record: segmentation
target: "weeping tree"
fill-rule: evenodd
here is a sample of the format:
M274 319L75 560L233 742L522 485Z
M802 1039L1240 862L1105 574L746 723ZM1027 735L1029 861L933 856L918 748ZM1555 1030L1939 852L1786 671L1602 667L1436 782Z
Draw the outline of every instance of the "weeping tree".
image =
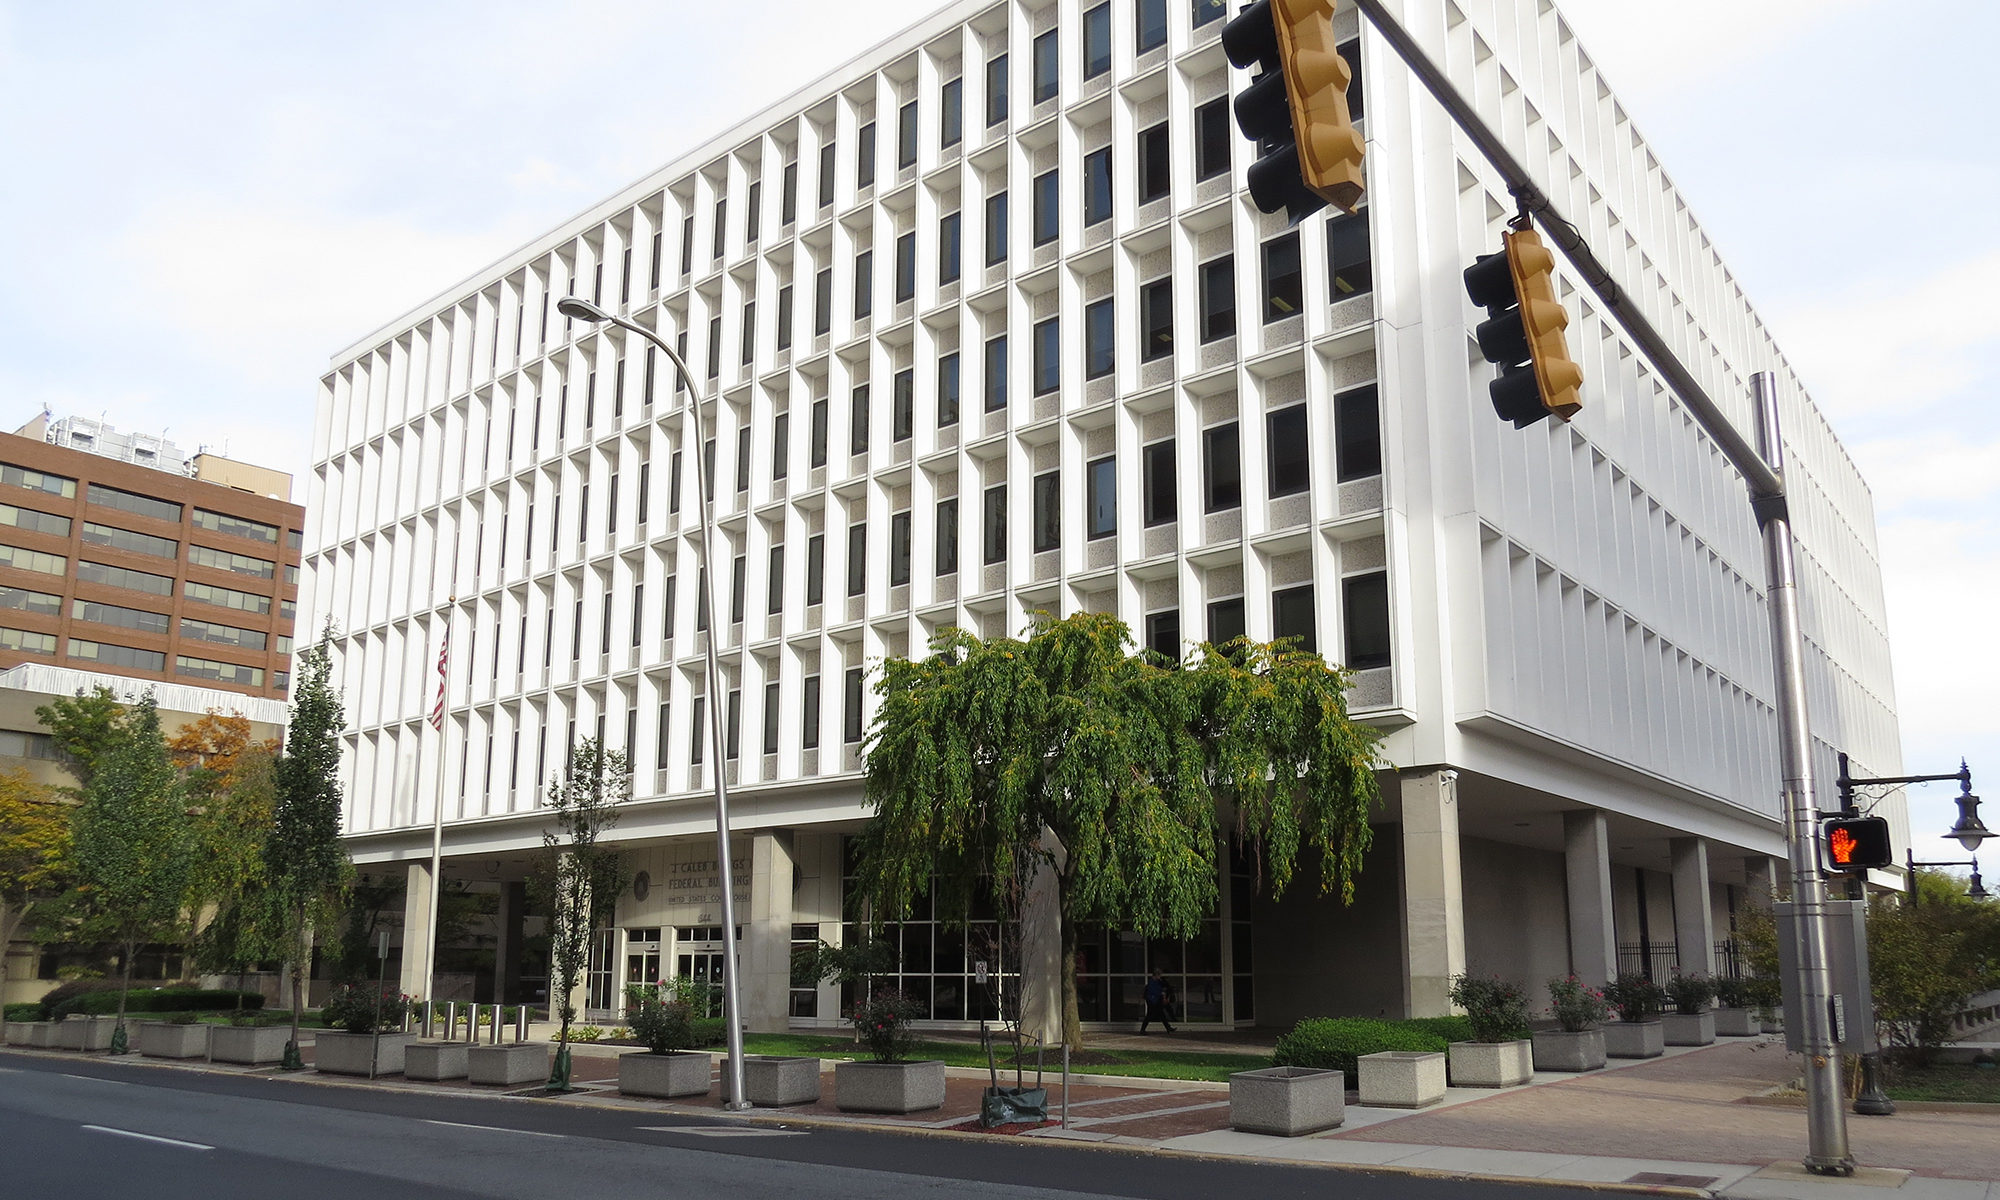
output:
M547 1087L551 1091L569 1091L571 1060L568 1035L577 1013L572 996L588 968L592 932L612 920L617 897L625 884L618 852L599 843L604 832L617 821L617 806L631 796L631 779L624 753L606 750L595 737L572 747L563 775L550 785L548 801L553 824L543 832L544 855L529 883L537 906L550 915L550 1001L559 1022L558 1043Z
M264 844L264 870L275 919L276 938L291 976L291 1035L285 1054L285 1069L302 1068L298 1050L300 1013L304 1002L304 979L310 968L313 928L339 914L339 900L353 869L341 837L342 799L338 776L345 711L331 681L331 625L316 643L298 655L287 741L275 768L275 797L271 827Z
M1079 925L1106 922L1152 937L1190 938L1218 905L1218 857L1231 837L1251 855L1262 884L1278 896L1292 883L1305 850L1317 852L1319 889L1350 903L1370 837L1369 814L1378 799L1376 734L1346 716L1346 674L1311 653L1239 640L1222 649L1207 645L1177 665L1138 655L1126 626L1107 615L1040 618L1024 639L981 639L957 628L939 632L923 661L889 659L876 686L882 701L869 732L864 777L873 818L861 835L857 884L882 920L899 918L928 890L947 913L965 914L976 889L987 889L1002 912L1018 915L1029 885L1042 872L1053 874L1061 923L1062 963L1074 964ZM1074 972L1066 965L1060 979L1063 1037L1081 1045Z
M73 863L88 915L84 928L119 945L122 980L112 1046L113 1053L124 1053L128 1043L124 1021L134 959L140 944L175 939L180 931L192 871L192 842L180 775L170 760L151 694L130 708L117 735L98 758L72 818Z

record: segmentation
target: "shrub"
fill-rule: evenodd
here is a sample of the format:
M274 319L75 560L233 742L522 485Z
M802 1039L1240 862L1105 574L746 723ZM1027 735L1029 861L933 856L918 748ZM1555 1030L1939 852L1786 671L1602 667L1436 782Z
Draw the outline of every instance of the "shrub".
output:
M627 1007L633 1034L653 1055L693 1049L696 1043L692 1008L678 1001L664 1001L656 995L642 997L636 1008Z
M1689 975L1676 972L1664 989L1667 996L1673 1004L1677 1013L1684 1015L1699 1015L1716 993L1716 984L1706 976L1698 974Z
M1734 977L1725 976L1714 979L1714 998L1718 1006L1724 1008L1746 1008L1752 1005L1750 980Z
M573 1026L568 1032L567 1042L583 1043L598 1042L604 1035L604 1029L593 1025Z
M727 1036L726 1022L722 1017L696 1018L692 1023L694 1046L699 1047L715 1046L724 1044Z
M1358 1057L1384 1051L1443 1051L1449 1045L1445 1037L1407 1022L1395 1022L1369 1018L1311 1018L1301 1021L1278 1042L1273 1057L1273 1065L1343 1070L1351 1081L1358 1077Z
M1459 1015L1402 1019L1396 1023L1424 1031L1445 1039L1447 1043L1477 1040L1473 1024L1467 1017Z
M120 985L117 981L109 981L96 978L81 978L64 981L44 995L40 1001L41 1020L59 1019L58 1008L61 1015L66 1015L71 1010L62 1006L82 995L99 992L116 992Z
M1602 991L1584 985L1574 975L1552 979L1547 984L1555 1016L1561 1029L1566 1032L1582 1032L1598 1028L1609 1014L1610 1004Z
M258 993L187 988L133 989L126 996L127 1014L192 1012L232 1010L240 1006L247 1011L262 1008L264 997ZM94 991L72 996L56 1005L51 1019L58 1019L69 1014L108 1015L117 1013L119 994L115 987L107 991Z
M1603 996L1617 1011L1621 1020L1628 1022L1642 1022L1656 1016L1664 1007L1665 993L1661 987L1638 972L1624 972L1603 989Z
M4 1006L4 1013L0 1015L0 1019L10 1022L24 1022L39 1021L44 1019L41 1001L9 1004Z
M1452 981L1451 1000L1466 1010L1466 1019L1472 1034L1471 1040L1486 1043L1512 1041L1526 1036L1528 1028L1527 1003L1524 990L1517 984L1497 978L1478 979L1461 974Z
M411 1004L411 998L394 990L384 990L378 994L371 987L349 984L333 988L321 1011L321 1019L327 1027L336 1027L350 1033L363 1034L400 1029Z
M914 1001L898 992L879 992L856 1004L850 1017L861 1039L877 1062L886 1063L904 1061L915 1043L915 1035L910 1023L922 1011Z
M2000 943L2000 921L1980 906L1928 899L1920 905L1905 905L1879 899L1871 906L1867 925L1872 989L1877 1018L1898 1056L1919 1064L1928 1064L1942 1045L1954 1035L1956 1019L1974 994L1994 987L2000 975L1991 947Z

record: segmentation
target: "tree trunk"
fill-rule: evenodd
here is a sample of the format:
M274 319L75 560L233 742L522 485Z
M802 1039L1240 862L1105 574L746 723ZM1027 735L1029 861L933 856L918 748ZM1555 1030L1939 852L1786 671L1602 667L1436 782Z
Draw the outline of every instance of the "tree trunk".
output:
M123 945L121 972L122 980L114 1029L114 1044L124 1043L124 1024L132 974L132 961L135 951L135 943L127 941Z
M1060 966L1062 1038L1073 1052L1083 1048L1075 972L1078 939L1076 923L1065 914L1060 921L1061 962Z
M295 912L296 920L296 932L292 949L294 960L291 973L290 1042L295 1054L299 1041L302 998L302 977L306 969L307 941L304 906L300 906Z

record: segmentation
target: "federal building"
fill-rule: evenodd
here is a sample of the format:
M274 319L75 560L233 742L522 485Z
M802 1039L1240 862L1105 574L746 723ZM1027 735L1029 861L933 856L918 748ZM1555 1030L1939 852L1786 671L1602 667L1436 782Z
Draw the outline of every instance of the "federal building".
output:
M1166 971L1195 1026L1285 1026L1304 1015L1438 1013L1457 972L1602 980L1618 969L1728 971L1733 922L1783 874L1771 653L1760 542L1740 477L1585 290L1561 279L1586 406L1576 421L1515 429L1494 415L1460 272L1498 244L1514 205L1490 169L1349 5L1337 14L1368 152L1365 206L1289 224L1252 206L1229 101L1247 82L1222 53L1222 0L981 0L948 6L341 350L320 384L305 561L311 622L335 622L335 671L347 703L346 836L364 872L409 880L406 942L425 928L432 816L442 804L445 882L489 899L491 936L440 955L440 998L534 999L547 988L520 882L543 834L547 786L585 736L629 755L634 795L613 831L634 881L598 938L585 1007L615 1018L624 981L712 971L725 938L742 946L746 1020L758 1030L837 1023L838 993L789 972L793 948L850 935L869 915L847 884L847 840L867 819L859 768L881 660L920 654L941 627L1018 635L1038 613L1114 612L1144 645L1178 657L1205 640L1293 637L1354 672L1350 707L1385 739L1374 845L1351 908L1301 885L1273 900L1235 863L1218 913L1186 943L1088 930L1074 968L1086 1022L1137 1020L1146 972ZM1555 6L1514 0L1406 0L1404 20L1571 218L1705 387L1746 430L1750 374L1775 371L1787 438L1822 804L1839 750L1867 774L1899 774L1899 742L1872 500L1867 486L1667 172ZM902 987L943 1024L979 1017L978 963L1015 988L1019 953L992 912L958 926L921 909L895 925ZM643 341L556 312L574 294L655 330L682 350L715 414L706 435L684 440L685 388ZM732 789L738 929L721 928L710 771ZM714 467L716 613L699 606L697 453ZM404 989L421 992L431 966L418 943L404 952ZM443 733L427 723L450 630ZM723 762L704 752L710 707L727 722ZM713 636L725 679L710 695L703 655Z

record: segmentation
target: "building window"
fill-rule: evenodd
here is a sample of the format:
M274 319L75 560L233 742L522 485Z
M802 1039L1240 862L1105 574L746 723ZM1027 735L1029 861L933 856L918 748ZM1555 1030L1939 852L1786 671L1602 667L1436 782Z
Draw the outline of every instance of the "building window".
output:
M898 112L898 170L915 166L918 154L918 104L913 100L902 105Z
M1141 54L1164 45L1167 39L1166 0L1137 0L1137 32L1136 51Z
M824 571L824 534L816 534L808 538L805 589L805 601L808 606L820 605L823 601Z
M857 191L872 187L875 181L876 169L876 124L871 121L861 126L858 131L857 146L856 181Z
M788 225L795 223L797 214L798 162L794 160L785 164L783 168L781 187L781 224Z
M1225 95L1194 109L1195 139L1195 169L1197 182L1227 174L1231 168L1230 149L1231 132L1228 99Z
M985 563L989 565L1004 562L1006 555L1006 485L1002 484L986 488L983 499L983 553Z
M633 583L631 591L630 646L636 648L642 645L643 633L644 583ZM523 642L525 642L526 617L524 612L522 631Z
M1145 629L1146 649L1168 663L1177 663L1182 655L1179 612L1176 608L1147 615Z
M938 502L936 513L936 538L935 571L941 577L956 573L958 566L958 502L956 497Z
M1083 19L1083 78L1089 79L1108 71L1111 63L1111 30L1110 9L1108 0L1085 12Z
M1168 195L1171 187L1171 157L1168 122L1163 121L1140 132L1138 139L1138 203L1142 205Z
M914 413L914 370L907 368L894 374L892 385L892 440L896 442L908 441L913 435Z
M1003 334L990 339L985 343L984 406L987 413L1005 409L1007 398L1007 353L1006 336Z
M1007 256L1007 232L1008 210L1007 193L1003 190L987 198L985 209L985 244L986 264L990 266L1003 262Z
M752 448L751 430L747 424L738 430L737 450L735 464L735 477L736 491L745 492L749 489Z
M698 766L704 762L707 742L710 736L706 719L706 696L695 696L692 701L691 712L690 763Z
M94 483L89 483L86 489L86 497L89 504L106 507L165 522L178 524L182 518L182 505ZM272 528L269 540L275 542L276 530Z
M665 580L662 613L662 638L667 641L671 641L675 633L674 629L677 597L677 577L671 576ZM547 653L545 648L545 667L547 664Z
M1387 667L1391 664L1390 620L1386 571L1346 577L1342 583L1345 666L1352 670L1364 670Z
M1337 394L1334 401L1335 441L1337 475L1340 483L1380 475L1382 469L1377 388L1372 384Z
M1211 513L1239 507L1241 502L1239 430L1235 421L1203 430L1203 467L1205 511Z
M706 369L707 378L714 381L719 375L722 334L722 322L719 314L710 319L707 338ZM589 400L594 394L594 388L587 391L586 429L591 425L592 419L589 410ZM594 372L590 379L594 385Z
M859 743L862 739L864 726L863 717L863 672L861 668L850 668L844 674L844 714L843 731L844 741L850 744Z
M1008 78L1007 71L1008 57L1003 52L986 63L985 84L986 123L989 128L1006 120L1008 113Z
M1057 30L1051 29L1034 39L1032 46L1033 60L1033 82L1032 103L1038 105L1055 97L1058 89L1058 39Z
M769 554L767 576L767 615L778 615L782 610L784 575L784 547L781 545L772 547Z
M1032 228L1033 244L1038 247L1057 240L1060 230L1059 209L1060 205L1059 172L1052 169L1034 178L1032 182Z
M1226 16L1226 0L1192 0L1192 25L1198 28Z
M963 108L963 82L960 77L944 82L940 90L940 149L956 145L962 138Z
M164 636L172 623L168 614L130 608L106 603L77 600L72 602L72 617L78 621L117 626ZM183 618L181 624L183 634L201 637L205 640L229 641L233 644L248 644L233 637L209 639L208 632L212 630L225 630L232 634L250 635L250 631L240 630L230 626ZM24 604L13 604L8 606L60 616L60 597L47 596L46 600L56 601L52 607L39 605L31 608ZM256 649L263 649L263 633L255 633ZM39 596L42 594L15 592L15 595Z
M53 617L60 616L62 609L62 596L16 587L0 587L0 609L11 609ZM74 614L79 619L97 619L84 616L87 608L107 607L76 600ZM165 633L168 621L166 614L146 614L157 618L158 626L151 631Z
M851 597L864 595L866 588L866 527L864 522L849 526L847 552L847 595Z
M1113 301L1108 298L1087 305L1084 310L1085 358L1085 378L1094 379L1111 374L1115 365L1115 337Z
M1035 477L1033 481L1033 549L1037 553L1058 549L1060 545L1061 519L1060 471L1051 471Z
M1220 647L1246 635L1244 599L1237 597L1211 603L1208 607L1208 643Z
M864 250L855 255L853 298L853 314L856 321L868 317L872 310L872 251Z
M1295 649L1309 654L1317 651L1315 624L1314 590L1311 584L1274 591L1272 598L1273 610L1272 626L1273 640L1293 640Z
M829 431L829 401L823 397L813 401L810 414L809 447L809 468L819 468L825 466L827 460Z
M784 480L788 474L789 444L789 413L778 413L773 417L772 436L772 480Z
M911 300L914 295L916 272L915 255L916 251L915 236L914 232L900 235L896 241L894 255L894 300L899 303Z
M1177 514L1177 465L1174 439L1168 438L1142 447L1143 520L1146 526L1151 527L1175 521Z
M753 362L755 354L756 334L756 301L744 301L741 313L740 348L739 365L747 367ZM622 362L619 379L622 394Z
M1083 211L1083 225L1088 227L1109 219L1112 214L1112 177L1111 148L1107 146L1086 154L1083 160L1084 181Z
M1060 365L1060 318L1050 318L1034 325L1032 332L1032 380L1033 394L1038 396L1054 392L1059 387Z
M1140 312L1141 322L1140 339L1141 361L1152 361L1170 355L1173 349L1173 305L1171 276L1166 276L1142 286L1140 292Z
M1264 297L1263 320L1268 323L1298 315L1303 307L1302 280L1298 234L1294 230L1263 244L1261 256Z
M85 521L80 529L80 541L90 545L100 545L171 560L178 558L180 546L178 541ZM188 547L190 564L268 579L275 577L275 564L268 560L194 544ZM68 518L0 505L0 521L26 529L67 538L72 523Z
M961 213L954 212L941 217L939 225L939 282L940 286L956 281L960 276L960 255Z
M739 624L744 620L746 612L747 566L747 556L739 555L732 559L731 582L730 619L732 624Z
M714 219L712 231L712 258L719 260L724 257L726 246L726 198L716 200L714 208ZM599 276L601 282L601 269Z
M67 642L66 654L69 659L95 662L107 666L132 668L155 672L164 672L165 656L160 652L70 637ZM207 673L191 668L179 672L186 674L195 674L210 678L222 678L222 671L225 667L232 672L245 669L198 659L183 658L179 661L185 664L200 664L217 669ZM24 642L23 649L33 649ZM34 636L24 633L24 639Z
M864 455L869 448L870 420L870 387L865 383L854 387L851 396L850 455Z
M1369 229L1369 210L1365 208L1356 213L1328 221L1326 227L1330 300L1336 302L1372 291L1372 266Z
M1086 538L1093 540L1109 536L1116 532L1117 493L1115 456L1108 456L1089 463L1086 468Z
M694 239L694 216L690 213L683 218L681 235L680 274L685 275L691 271L692 251ZM567 317L565 323L566 333L571 323ZM569 294L574 294L573 285Z
M650 496L650 463L642 461L639 466L639 475L635 506L635 519L637 524L642 527L646 524L649 518ZM529 529L532 529L532 515L529 519Z
M940 428L949 427L958 422L960 387L960 358L957 352L939 357L937 374L938 424Z
M1302 403L1267 414L1268 493L1273 498L1301 493L1308 490L1310 477L1306 406Z
M835 143L829 142L821 147L818 174L818 206L823 208L833 204L835 197Z
M907 511L892 514L891 522L889 554L889 584L894 587L909 584L911 573L911 514Z
M0 484L28 489L66 498L74 498L76 493L76 481L68 478L7 464L0 464Z
M766 684L764 692L762 727L762 754L775 755L779 748L779 707L781 700L780 684L775 681Z
M794 315L794 293L791 284L786 284L779 289L776 310L775 348L780 352L789 349L792 343L792 330ZM652 359L649 351L648 364L648 395L650 403L650 382L652 370Z
M191 520L194 527L218 533L245 538L275 545L278 540L278 528L245 518L232 516L197 507L192 510Z
M814 307L814 332L816 336L824 336L830 331L833 276L829 266L818 271L815 278Z
M613 597L608 590L602 597L600 617L600 640L599 655L609 654L612 641L612 621ZM496 646L495 661L497 666L498 652Z
M801 749L817 749L820 739L820 676L807 676L802 680Z
M745 239L747 244L754 245L760 238L761 198L761 181L752 181L748 187L746 197L745 222Z
M1200 312L1200 337L1203 345L1232 335L1236 332L1235 311L1233 255L1226 255L1199 266L1198 271L1198 296Z
M1355 39L1341 45L1336 49L1351 69L1351 77L1346 94L1350 120L1357 122L1365 117L1365 98L1363 84L1363 68L1359 40Z
M683 487L682 482L682 451L676 450L670 455L669 504L669 514L677 514L680 510ZM559 512L560 497L557 497L557 504Z

